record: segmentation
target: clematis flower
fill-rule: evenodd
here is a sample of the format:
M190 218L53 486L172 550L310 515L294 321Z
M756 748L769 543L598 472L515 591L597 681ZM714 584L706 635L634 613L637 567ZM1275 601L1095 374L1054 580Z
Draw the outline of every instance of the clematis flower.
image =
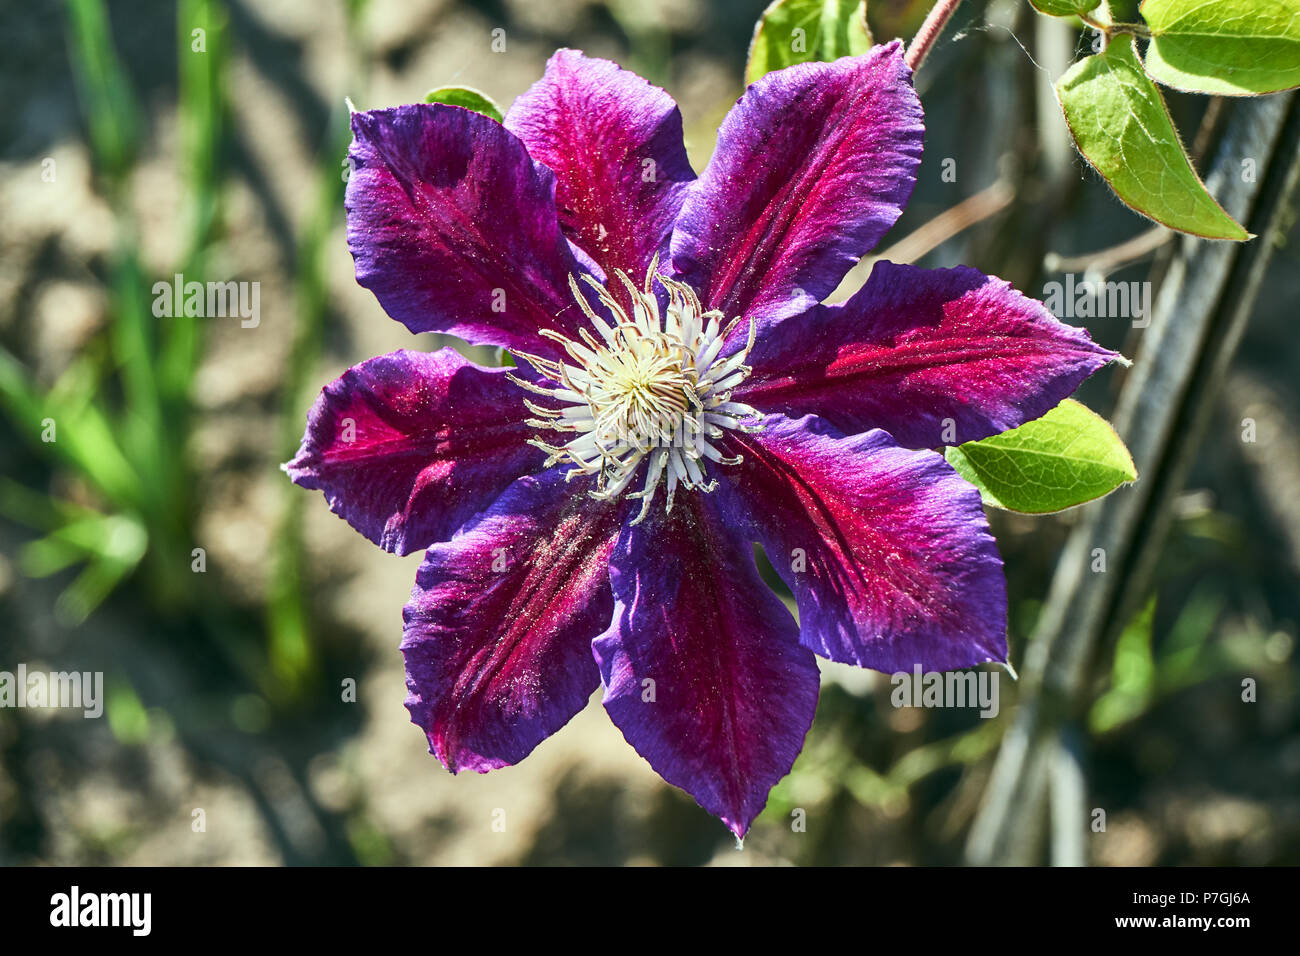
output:
M485 771L517 763L585 706L599 686L608 715L651 766L742 837L800 751L818 700L817 656L883 671L956 669L1006 659L1006 594L1002 565L977 494L934 449L989 436L1043 415L1114 355L1001 281L969 268L927 270L879 261L861 291L839 306L819 304L895 222L911 193L922 150L922 109L897 42L862 55L774 71L749 87L722 123L713 159L697 179L684 151L680 113L667 93L610 62L562 49L501 123L456 106L414 105L353 114L346 229L359 283L412 332L439 332L511 352L516 368L480 368L452 350L397 352L363 362L326 387L312 410L300 451L285 470L374 543L398 555L428 549L403 616L408 709L447 769ZM798 622L757 573L756 541L795 596Z

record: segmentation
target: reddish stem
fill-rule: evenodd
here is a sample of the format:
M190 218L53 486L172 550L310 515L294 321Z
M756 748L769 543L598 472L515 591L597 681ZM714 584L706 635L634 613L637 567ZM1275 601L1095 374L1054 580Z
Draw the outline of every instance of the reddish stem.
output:
M939 0L930 11L905 53L905 62L915 72L924 61L931 48L937 40L947 22L960 4L960 0Z

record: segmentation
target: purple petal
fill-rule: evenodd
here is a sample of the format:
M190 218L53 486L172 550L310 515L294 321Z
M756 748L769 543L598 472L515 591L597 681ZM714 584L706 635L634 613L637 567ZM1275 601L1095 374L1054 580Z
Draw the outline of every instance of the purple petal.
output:
M540 466L545 453L525 443L534 431L523 423L528 414L521 389L506 379L507 369L484 369L469 362L449 347L435 353L400 351L368 360L325 387L311 411L306 432L296 457L284 467L295 484L323 491L333 511L382 548L403 555L448 538L465 520L488 506L517 477Z
M744 463L724 473L733 479L715 491L762 544L775 569L791 587L799 607L802 643L824 657L892 673L919 665L928 670L946 670L1006 659L1006 593L1002 565L975 487L963 481L937 452L901 449L882 430L846 437L812 415L799 420L769 415L761 432L736 439Z
M757 575L749 542L735 538L713 505L694 492L668 516L657 510L645 523L622 531L610 566L616 605L613 625L593 643L605 688L604 705L629 742L667 782L683 788L741 838L764 805L770 788L790 771L814 715L818 693L818 671L813 656L797 644L795 625L788 611Z
M553 343L537 337L538 329L551 328L572 336L586 322L568 290L568 276L582 271L558 226L554 199L555 179L547 168L533 161L519 139L490 118L465 109L439 104L420 104L352 114L351 173L346 192L348 242L356 261L357 281L376 295L384 309L414 332L436 331L453 334L467 341L551 355L562 354Z
M912 191L922 148L922 110L898 41L861 55L824 63L799 64L768 74L750 86L723 122L712 161L688 193L671 242L673 265L698 290L708 307L721 309L728 317L752 316L764 323L802 312L826 297L895 222Z
M931 270L878 261L864 287L842 306L818 307L766 331L750 354L753 376L736 391L737 398L765 411L790 415L817 414L849 434L882 427L907 448L935 447L981 439L1040 417L1073 392L1082 381L1118 355L1093 343L1085 330L1059 323L1041 303L1022 295L1005 282L965 267Z
M512 104L504 124L524 142L533 158L547 165L556 175L556 203L564 233L594 259L608 277L619 268L640 282L654 253L663 250L681 205L687 183L695 179L684 147L680 112L668 93L608 60L589 58L574 50L558 50L549 60L544 77Z
M596 502L568 485L556 469L519 480L487 511L450 541L429 548L405 612L404 652L411 719L426 732L432 753L452 772L466 769L481 772L516 763L582 709L600 682L591 651L591 639L608 625L613 605L608 582L608 560L616 534L615 505Z

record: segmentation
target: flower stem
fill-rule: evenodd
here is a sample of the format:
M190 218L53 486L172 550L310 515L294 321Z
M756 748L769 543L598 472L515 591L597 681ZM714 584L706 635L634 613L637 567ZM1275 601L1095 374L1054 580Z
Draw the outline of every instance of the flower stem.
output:
M948 21L960 3L960 0L939 0L931 10L906 51L905 60L908 66L915 72L923 62Z
M1095 19L1087 15L1079 15L1079 19L1087 26L1106 36L1107 41L1115 35L1128 34L1143 38L1150 38L1151 34L1149 28L1141 24L1120 22L1116 23L1105 20Z

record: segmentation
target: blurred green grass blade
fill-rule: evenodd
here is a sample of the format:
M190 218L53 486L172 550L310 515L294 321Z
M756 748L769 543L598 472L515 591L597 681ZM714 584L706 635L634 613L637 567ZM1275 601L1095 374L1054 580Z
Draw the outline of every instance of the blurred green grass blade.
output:
M136 473L117 443L115 430L94 402L61 404L40 393L20 363L5 350L0 349L0 406L6 410L17 427L69 464L94 484L114 503L123 507L132 507L139 503L139 483Z
M70 523L41 539L27 544L21 553L20 566L28 577L44 577L56 573L84 560L86 565L69 586L62 591L55 602L55 616L64 626L77 627L101 604L121 581L137 567L146 552L148 537L144 527L134 519L119 515L96 516Z
M186 258L192 257L208 242L216 217L225 100L222 88L222 78L226 61L226 13L218 0L180 0L177 7L178 41L178 69L181 166L191 207L188 231L190 243Z
M131 684L122 680L112 680L107 687L105 710L110 729L117 740L123 744L140 744L148 738L149 728L149 718L146 710Z
M910 788L926 777L944 768L955 765L968 765L976 762L995 749L1001 741L1003 729L996 720L982 720L972 729L952 737L932 742L915 748L904 754L888 772L887 778L890 783L901 788Z
M57 572L80 560L92 559L133 568L144 555L148 542L147 533L138 520L127 516L90 514L70 521L43 537L26 545L22 551L21 567L29 577L43 577Z
M157 375L156 339L151 298L146 292L146 281L130 237L125 235L114 264L111 303L110 343L126 400L122 425L122 445L127 457L135 463L141 480L151 486L146 500L160 500L163 492L160 480L169 455L158 446L165 439Z
M19 569L28 577L37 578L47 577L95 556L102 541L102 534L99 524L105 519L100 514L70 521L45 536L25 544L20 553Z
M1197 589L1180 613L1162 647L1162 653L1158 663L1157 681L1161 692L1166 693L1194 684L1215 672L1217 662L1207 646L1225 604L1223 595L1211 589Z
M95 559L90 562L55 601L55 617L66 627L76 627L83 623L103 602L124 577L134 569L135 563L106 559Z
M99 513L75 504L34 491L7 477L0 476L0 514L12 521L43 531L50 531L68 522Z
M94 154L101 169L118 184L125 175L137 153L141 124L138 109L126 74L113 44L107 11L103 0L67 0L69 46L73 72L77 80Z
M84 561L88 558L85 550L52 534L23 545L19 555L19 569L28 578L44 578L58 573Z
M1138 717L1149 707L1155 693L1156 665L1152 648L1156 599L1153 595L1145 606L1124 629L1117 641L1109 689L1094 702L1089 714L1089 727L1093 733L1104 733Z
M168 463L179 457L165 430L157 377L158 352L148 285L138 259L139 240L133 211L122 187L139 148L140 114L112 37L104 0L67 0L71 57L79 83L97 167L106 175L118 230L115 254L111 266L109 342L126 401L123 416L111 429L103 412L88 404L71 437L73 461L120 505L140 503L156 511L170 507ZM123 470L123 458L132 464ZM111 444L120 455L107 450Z
M187 280L206 281L207 251L220 217L221 162L226 103L222 81L227 60L227 14L219 0L181 0L177 7L178 113L180 128L180 168L182 172L185 209L185 253L180 267ZM166 327L160 368L164 395L178 416L186 415L199 356L202 331L199 320L176 315Z
M83 350L74 355L46 395L45 400L56 407L65 408L81 408L94 403L99 392L101 385L103 358L89 350Z

